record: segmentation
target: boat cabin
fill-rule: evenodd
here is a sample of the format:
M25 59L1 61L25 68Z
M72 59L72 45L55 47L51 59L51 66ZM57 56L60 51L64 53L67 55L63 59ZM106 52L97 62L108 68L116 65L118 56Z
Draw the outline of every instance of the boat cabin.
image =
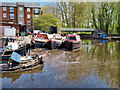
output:
M67 35L66 37L66 41L81 41L80 38L80 36L76 34L71 34L73 35Z
M105 34L101 33L97 33L97 37L100 38L106 38L107 36Z
M47 39L47 34L43 33L39 33L39 32L33 37L36 38Z

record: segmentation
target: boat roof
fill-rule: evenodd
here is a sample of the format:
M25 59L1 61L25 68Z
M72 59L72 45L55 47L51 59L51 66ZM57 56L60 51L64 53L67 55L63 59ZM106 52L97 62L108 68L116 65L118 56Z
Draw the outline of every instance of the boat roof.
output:
M77 36L79 35L75 33L74 34L70 34L66 35L70 37L71 36Z

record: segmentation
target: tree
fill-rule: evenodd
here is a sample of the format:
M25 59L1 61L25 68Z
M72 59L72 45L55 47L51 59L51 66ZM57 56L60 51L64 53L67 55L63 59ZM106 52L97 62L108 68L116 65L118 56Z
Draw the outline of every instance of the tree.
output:
M117 7L118 13L118 22L117 31L120 36L120 0L118 3L118 9Z
M117 21L116 14L117 10L116 12L116 4L118 3L112 2L98 2L100 3L95 3L94 2L93 7L91 11L91 12L93 15L93 24L95 28L101 29L107 33L107 34L113 32L115 33L115 27L117 26L116 21Z
M92 22L95 28L99 27L97 25L97 24L95 10L96 12L95 7L96 9L95 4L96 3L92 3L92 7L91 10L93 22Z
M119 33L120 35L120 22L119 18L120 14L119 8L120 6L120 2L57 2L57 3L45 5L43 8L43 11L46 13L50 13L54 15L58 20L62 22L62 27L73 28L93 28L100 29L107 33L108 34L115 33L113 34Z
M50 13L44 13L40 16L35 18L36 17L33 18L34 28L34 29L44 31L49 32L50 28L50 26L56 26L60 28L61 26L61 21L52 14Z

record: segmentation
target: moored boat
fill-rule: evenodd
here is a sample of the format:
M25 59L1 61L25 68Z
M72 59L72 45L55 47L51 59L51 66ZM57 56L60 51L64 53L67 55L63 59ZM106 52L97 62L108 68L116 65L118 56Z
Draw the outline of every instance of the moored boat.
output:
M33 41L31 42L34 42L37 47L44 47L50 49L51 49L51 43L50 36L47 35L49 34L43 33L37 33L34 37Z
M63 42L64 41L62 36L59 34L51 34L41 33L37 33L34 37L35 45L39 47L44 47L50 49L55 49L60 48Z
M37 56L30 58L32 57L25 58L27 57L21 57L20 59L20 55L14 52L14 55L12 56L11 57L8 62L9 63L1 64L0 65L2 67L1 70L4 71L17 71L21 70L19 71L28 70L34 68L40 65L43 65L44 61L43 62L43 58L47 56L47 52L43 55L35 55ZM17 60L16 57L13 56L17 55ZM14 57L15 60L13 60Z
M53 34L53 38L51 40L51 45L52 49L56 49L60 48L63 42L62 36L58 34Z
M1 53L0 58L1 56L0 60L0 64L5 63L7 63L12 54L13 50L9 50L9 51L0 52Z
M80 48L81 44L81 40L79 35L75 34L70 34L66 36L65 43L64 44L66 49L72 51L72 50Z

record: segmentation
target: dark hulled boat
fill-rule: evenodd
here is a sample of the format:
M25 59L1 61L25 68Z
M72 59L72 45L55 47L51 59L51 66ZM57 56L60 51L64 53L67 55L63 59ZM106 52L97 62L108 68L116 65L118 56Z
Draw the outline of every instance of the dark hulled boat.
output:
M64 43L66 49L72 51L72 50L80 48L81 44L81 40L79 35L75 34L69 34L71 35L67 35L66 38L65 42Z
M32 42L34 42L36 48L37 47L39 47L37 48L42 47L46 48L51 49L51 41L49 37L48 38L48 34L44 33L37 33L33 38Z
M50 49L55 49L59 48L62 44L63 43L62 36L58 34L47 34L43 33L39 33L35 35L37 36L34 37L35 45L38 47L44 47Z
M9 50L9 51L0 52L0 64L5 63L7 63L12 54L13 50Z
M32 59L27 59L23 60L25 59L20 57L16 60L17 59L13 60L12 57L9 59L8 63L2 64L0 64L1 68L2 66L1 70L4 71L20 71L32 69L38 66L43 65L44 61L43 62L43 58L47 56L47 52L43 55L38 55L34 57L30 58Z
M51 47L52 49L56 49L60 48L63 42L63 39L61 35L57 34L53 34L53 38L51 40Z

